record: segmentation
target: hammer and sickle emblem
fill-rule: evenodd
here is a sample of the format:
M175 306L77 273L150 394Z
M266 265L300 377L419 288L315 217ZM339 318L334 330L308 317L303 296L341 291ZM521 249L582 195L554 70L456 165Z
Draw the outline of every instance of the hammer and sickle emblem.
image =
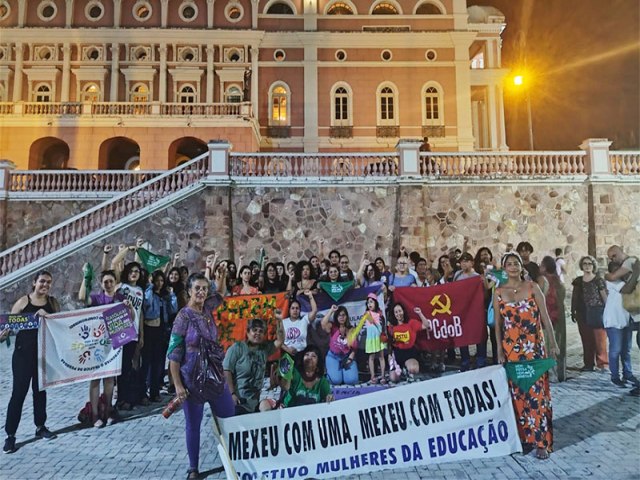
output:
M439 314L443 314L445 313L451 315L451 300L449 296L445 294L441 295L437 294L431 299L430 304L435 307L432 311L432 316ZM441 297L445 297L445 303L441 302Z

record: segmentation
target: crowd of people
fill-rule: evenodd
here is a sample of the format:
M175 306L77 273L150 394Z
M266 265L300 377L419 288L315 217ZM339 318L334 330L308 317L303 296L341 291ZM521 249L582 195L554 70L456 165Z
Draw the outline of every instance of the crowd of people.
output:
M551 380L563 381L566 377L565 264L560 251L537 264L530 259L534 248L527 242L508 247L500 262L486 246L473 253L454 249L438 258L434 266L422 254L401 248L392 268L380 257L372 258L366 250L353 270L348 256L335 249L326 254L323 240L318 254L297 262L268 258L263 249L254 261L221 259L217 252L206 257L203 271L190 274L175 254L163 269L147 272L136 252L146 243L140 238L134 246L104 246L98 290L92 292L90 267L86 264L78 297L87 307L123 302L131 309L138 338L123 346L121 376L90 381L86 420L98 429L117 421L118 412L161 400L160 391L164 386L166 357L169 361L167 390L182 402L186 423L186 441L190 464L189 479L198 477L200 432L204 403L209 403L216 416L224 417L333 400L331 385L353 385L365 380L372 384L415 380L415 375L426 370L438 376L459 357L459 371L474 368L469 347L446 351L424 351L415 343L420 331L431 327L420 309L393 300L396 287L428 287L480 276L483 282L486 310L494 310L495 326L487 328L491 357L486 342L475 345L475 366L555 357L558 365L550 372ZM608 274L600 276L595 258L584 256L578 264L583 274L572 282L571 319L578 324L584 352L584 371L610 371L612 382L621 387L633 385L632 394L638 395L638 382L631 371L630 352L634 322L622 304L622 296L635 290L640 268L640 263L615 245L609 249ZM222 296L288 292L288 312L277 312L277 338L267 341L265 320L256 317L247 323L246 340L236 342L225 354L217 341L217 330L208 302ZM28 387L32 384L36 436L47 439L56 438L46 427L46 393L37 388L37 335L33 329L18 332L13 361L13 389L7 412L4 453L15 452L15 437ZM553 447L549 377L545 373L528 392L511 383L511 393L524 449L536 449L537 458L547 458ZM335 304L319 319L314 296L320 289L320 282L347 282L356 287L379 287L383 299L370 293L363 305L361 322L351 324L346 308ZM44 316L59 310L59 304L49 293L53 277L47 272L39 272L33 283L33 291L17 300L11 313L34 312ZM294 358L293 376L285 381L267 359L280 349ZM215 367L208 388L196 386L197 359L205 355ZM265 378L282 389L278 399L262 397ZM307 297L310 310L303 313L299 297ZM117 402L112 402L116 385Z

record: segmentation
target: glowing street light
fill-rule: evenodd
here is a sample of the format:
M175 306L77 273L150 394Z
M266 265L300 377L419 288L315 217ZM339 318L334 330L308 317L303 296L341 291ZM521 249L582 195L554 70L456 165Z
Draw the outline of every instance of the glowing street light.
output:
M529 149L534 151L534 148L532 118L531 104L530 91L529 86L525 82L525 76L521 74L517 74L513 76L513 82L516 87L525 89L526 100L527 104L528 129L529 137Z

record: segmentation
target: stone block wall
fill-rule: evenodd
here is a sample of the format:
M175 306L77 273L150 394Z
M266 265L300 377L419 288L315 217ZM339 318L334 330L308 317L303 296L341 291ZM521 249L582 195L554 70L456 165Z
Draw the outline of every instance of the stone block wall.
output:
M577 261L594 247L600 262L604 265L607 246L620 243L631 254L640 255L640 184L620 184L508 184L463 184L299 187L210 187L128 228L49 266L55 278L52 293L61 299L66 308L73 308L80 281L82 264L88 260L98 269L104 243L131 244L140 236L148 241L153 251L162 254L179 252L184 263L192 271L203 268L205 256L215 250L224 258L244 256L245 263L258 258L258 251L263 245L271 259L301 260L318 252L320 238L324 239L326 253L335 247L350 257L351 268L357 270L364 249L390 262L403 244L409 251L416 250L435 263L438 256L454 247L475 253L481 246L488 246L497 257L504 252L507 244L527 240L534 245L533 259L538 262L557 247L564 248L569 280L578 274ZM88 208L93 202L11 202L7 206L7 241L14 244ZM30 290L31 278L0 293L0 311L7 311L17 298ZM594 201L589 204L589 187Z

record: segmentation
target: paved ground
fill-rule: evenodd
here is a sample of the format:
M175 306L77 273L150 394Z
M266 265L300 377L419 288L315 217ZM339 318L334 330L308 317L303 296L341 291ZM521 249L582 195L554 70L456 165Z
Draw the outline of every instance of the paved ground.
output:
M569 381L552 385L554 409L555 452L548 461L540 461L531 456L515 455L496 459L467 461L348 477L354 479L418 479L437 478L474 480L584 478L616 480L640 478L640 398L628 396L628 390L611 385L607 373L579 373L581 349L577 331L573 324L568 324L568 335L570 342L568 350ZM87 383L49 390L48 398L48 427L59 435L54 441L35 440L30 392L27 399L17 437L19 450L13 455L0 455L0 479L161 479L184 478L187 466L183 415L179 412L166 421L160 414L161 407L139 407L121 423L100 430L79 427L76 417L79 409L88 399ZM216 451L211 428L211 418L206 416L203 426L201 465L202 475L210 479L226 478ZM11 351L4 344L0 346L0 423L4 424L6 408L11 390ZM634 336L633 358L635 371L640 373L639 355Z

